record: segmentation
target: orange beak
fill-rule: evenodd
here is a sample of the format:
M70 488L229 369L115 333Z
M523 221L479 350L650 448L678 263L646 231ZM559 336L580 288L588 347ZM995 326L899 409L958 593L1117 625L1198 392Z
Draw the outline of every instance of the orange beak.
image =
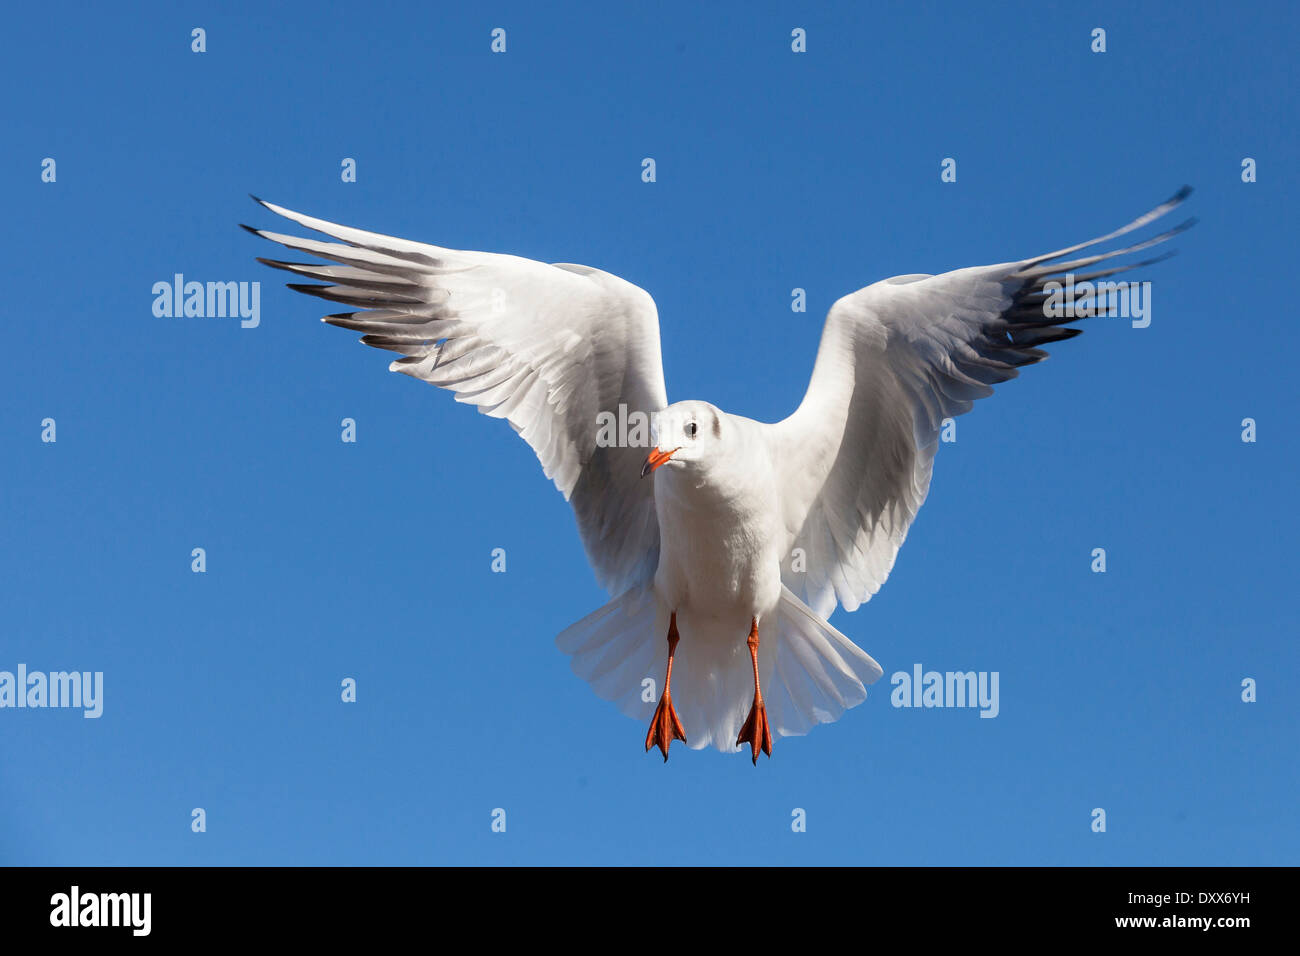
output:
M669 460L678 448L673 449L669 451L665 451L655 448L649 454L643 466L641 473L641 478L645 477L659 467Z

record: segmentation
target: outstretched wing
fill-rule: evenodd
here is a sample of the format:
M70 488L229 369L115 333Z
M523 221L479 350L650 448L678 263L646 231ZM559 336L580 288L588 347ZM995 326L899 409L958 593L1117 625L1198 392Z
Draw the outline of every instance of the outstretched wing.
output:
M328 242L245 228L259 236L336 264L258 261L326 284L289 284L291 288L357 309L325 316L325 322L364 333L362 343L401 354L389 368L455 392L456 400L476 405L484 414L506 419L537 454L545 473L572 504L586 551L600 584L614 595L654 574L658 558L658 529L651 483L638 480L644 449L607 447L597 439L601 412L648 415L667 406L656 307L647 292L615 276L586 266L544 263L508 255L448 249L338 225L257 200L268 210L338 241Z
M1052 312L1053 294L1043 286L1069 273L1075 282L1094 281L1159 260L1114 265L1088 274L1074 274L1096 263L1156 245L1192 225L1192 220L1134 246L1062 261L1066 256L1141 228L1179 205L1191 191L1186 187L1168 201L1109 235L1019 262L963 269L935 276L911 275L883 280L838 300L829 312L809 387L796 412L767 431L774 461L782 471L785 522L802 560L785 562L783 582L819 614L827 617L839 603L851 612L877 592L889 574L910 525L927 494L942 420L969 411L975 399L991 395L994 385L1015 377L1019 368L1048 357L1040 346L1079 335L1082 330L1059 327L1077 319Z

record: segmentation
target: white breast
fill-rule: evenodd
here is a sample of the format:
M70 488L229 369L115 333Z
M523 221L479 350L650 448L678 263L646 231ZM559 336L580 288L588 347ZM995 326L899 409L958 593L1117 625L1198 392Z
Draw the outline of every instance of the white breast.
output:
M750 617L762 618L774 610L780 599L780 565L785 535L771 467L764 447L757 443L739 443L729 449L724 461L678 468L661 468L655 475L655 495L660 534L660 559L654 589L672 610L737 621L747 628Z

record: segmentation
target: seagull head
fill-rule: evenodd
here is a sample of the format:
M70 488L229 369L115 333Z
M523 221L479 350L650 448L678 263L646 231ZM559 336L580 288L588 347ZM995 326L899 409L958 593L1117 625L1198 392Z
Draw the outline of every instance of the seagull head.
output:
M687 401L674 404L651 416L650 433L651 449L644 463L641 474L643 478L657 469L666 465L672 468L690 468L707 462L711 453L720 445L723 433L723 416L720 410L708 403L700 401Z

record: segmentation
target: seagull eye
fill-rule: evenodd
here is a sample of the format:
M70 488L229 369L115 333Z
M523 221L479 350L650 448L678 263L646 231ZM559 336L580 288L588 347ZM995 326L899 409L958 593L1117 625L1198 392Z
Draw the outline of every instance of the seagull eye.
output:
M697 431L697 425L694 421L687 424L685 431L687 436L691 438L696 437Z

